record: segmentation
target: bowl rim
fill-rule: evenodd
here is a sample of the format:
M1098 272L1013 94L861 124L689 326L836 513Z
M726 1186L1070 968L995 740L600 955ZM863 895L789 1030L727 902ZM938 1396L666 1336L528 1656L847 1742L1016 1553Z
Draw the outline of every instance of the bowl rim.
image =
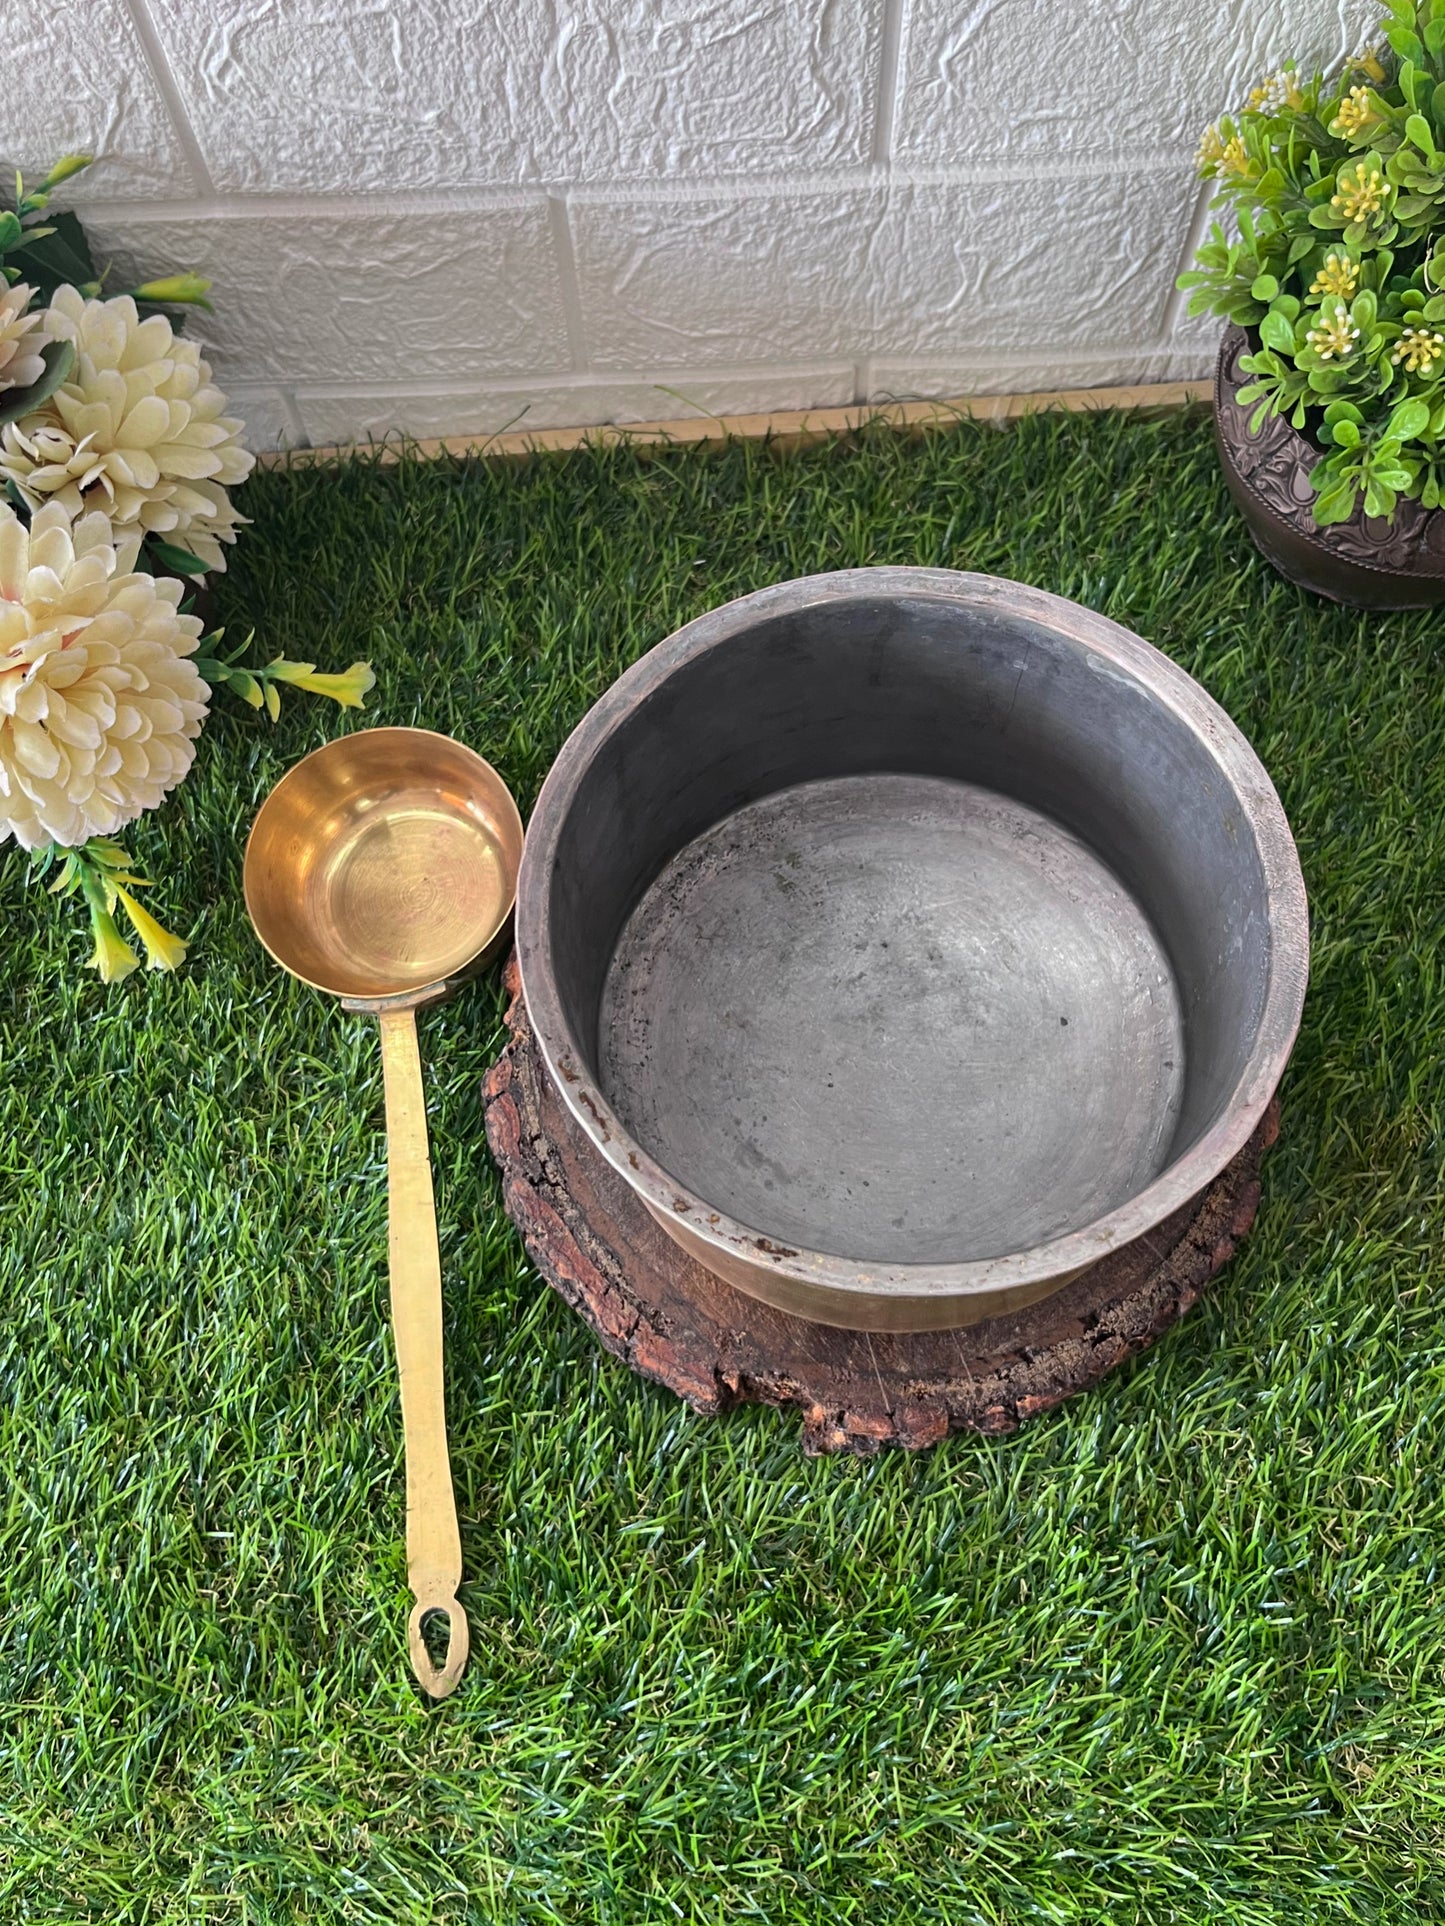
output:
M248 830L242 861L242 894L250 926L262 948L281 969L310 988L349 1003L375 1004L399 996L407 999L436 986L408 984L393 991L361 994L305 974L274 940L276 932L269 913L261 907L256 871L267 830L284 811L291 791L314 775L317 764L354 759L363 740L371 747L387 739L419 740L440 746L438 754L456 754L480 776L480 783L514 828L517 848L525 850L524 826L515 796L497 769L470 745L446 733L409 725L382 724L348 731L327 740L286 767L263 797ZM474 952L471 961L452 972L447 982L462 979L492 953L514 912L521 859L517 857L504 871L504 904L484 940Z
M1067 599L1002 577L938 569L892 566L831 572L789 581L739 597L691 621L648 651L618 677L570 734L542 786L528 829L517 893L516 934L520 975L531 1027L553 1082L588 1140L658 1217L718 1253L729 1269L767 1270L807 1288L860 1297L943 1299L996 1293L1065 1279L1149 1232L1206 1188L1250 1140L1279 1083L1299 1029L1308 974L1308 904L1298 856L1281 801L1257 753L1229 715L1188 673L1151 644L1108 618ZM1218 1119L1197 1142L1125 1203L1057 1239L990 1258L947 1263L865 1262L802 1248L781 1248L763 1232L732 1218L672 1176L633 1138L594 1080L545 961L550 947L550 892L558 842L584 773L607 738L678 668L761 622L804 609L878 599L937 600L982 611L997 609L1049 629L1133 680L1182 721L1209 750L1252 828L1264 873L1271 952L1269 977L1255 1042Z

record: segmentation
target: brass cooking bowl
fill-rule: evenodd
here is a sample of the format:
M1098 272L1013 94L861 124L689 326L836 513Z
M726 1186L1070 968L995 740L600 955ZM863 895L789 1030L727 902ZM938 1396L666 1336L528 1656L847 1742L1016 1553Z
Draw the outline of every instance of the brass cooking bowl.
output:
M447 736L417 728L390 727L359 731L336 739L294 764L266 799L252 829L243 865L246 906L263 946L283 968L314 987L359 1004L401 997L429 1000L494 955L512 911L524 832L515 801L486 760Z

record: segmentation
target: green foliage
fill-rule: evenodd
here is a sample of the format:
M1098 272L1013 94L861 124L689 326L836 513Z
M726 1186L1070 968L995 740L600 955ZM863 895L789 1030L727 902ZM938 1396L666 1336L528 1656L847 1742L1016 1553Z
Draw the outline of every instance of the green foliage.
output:
M187 914L195 965L104 989L12 848L0 860L0 1466L2 1919L18 1926L1423 1926L1445 1917L1445 1257L1439 1226L1445 1115L1445 709L1438 614L1357 614L1288 588L1255 553L1221 482L1207 421L1098 413L802 448L600 449L509 464L442 461L257 472L240 501L253 523L213 593L229 636L257 632L257 655L373 657L382 697L374 718L286 702L279 721L222 701L187 783L122 839ZM1202 1303L1145 1357L1007 1439L961 1435L917 1456L805 1460L793 1416L762 1408L703 1419L605 1353L525 1259L482 1139L479 1086L504 1037L497 972L420 1018L445 1285L449 1415L473 1656L458 1693L433 1709L409 1682L401 1427L388 1322L382 1083L375 1028L277 971L246 923L240 834L280 773L342 726L413 723L454 733L496 764L526 809L568 732L622 668L681 624L736 595L812 571L880 562L986 570L1069 595L1150 637L1236 715L1281 788L1312 896L1312 980L1257 1225Z
M81 847L64 849L46 845L30 854L32 872L43 879L58 860L60 872L49 886L51 895L79 896L89 912L94 948L90 960L105 982L122 981L136 969L140 961L121 935L113 918L119 904L142 939L152 968L172 970L184 959L186 946L155 921L130 892L151 887L148 879L135 873L131 855L112 838L93 837Z
M1255 89L1244 107L1207 132L1199 153L1201 172L1220 184L1214 205L1232 213L1237 235L1218 222L1179 285L1190 292L1189 313L1214 312L1254 332L1259 344L1240 364L1252 378L1240 395L1256 430L1268 415L1281 415L1316 441L1323 456L1312 472L1316 520L1325 525L1348 518L1361 503L1369 514L1391 515L1401 495L1438 507L1445 485L1440 429L1445 421L1445 62L1445 0L1390 0L1381 44L1367 48L1331 75L1304 79L1290 66ZM1341 443L1334 430L1340 423L1358 435Z
M318 673L314 663L277 657L265 665L245 664L240 660L254 642L254 631L224 657L214 651L225 635L222 629L203 639L212 652L192 658L198 673L212 688L225 687L255 710L265 709L273 722L280 720L282 686L299 687L335 700L344 708L363 708L365 696L376 684L370 664L359 660L342 672Z
M58 160L37 188L27 191L22 175L15 176L15 207L0 211L0 268L10 285L22 280L34 289L37 302L46 303L59 285L72 284L89 296L99 293L100 281L79 219L71 212L48 213L50 199L56 188L90 165L90 156L74 154Z
M66 380L74 363L75 351L73 343L61 339L46 342L40 353L45 370L30 387L13 390L0 390L0 427L20 418L43 404Z
M150 556L166 573L184 576L204 575L208 566L198 557L174 544L152 535L147 538L146 546Z

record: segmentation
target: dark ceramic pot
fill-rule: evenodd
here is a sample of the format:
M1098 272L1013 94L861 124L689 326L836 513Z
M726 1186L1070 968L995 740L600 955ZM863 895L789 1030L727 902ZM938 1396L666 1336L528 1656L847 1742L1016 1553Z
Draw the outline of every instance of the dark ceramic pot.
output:
M1297 585L1344 605L1381 610L1431 607L1445 601L1445 511L1428 511L1412 500L1400 499L1392 522L1368 517L1359 509L1349 521L1323 528L1314 522L1309 474L1322 453L1310 439L1277 416L1266 419L1257 435L1250 432L1250 409L1238 403L1238 391L1252 379L1238 368L1239 358L1254 346L1244 330L1231 324L1224 334L1216 370L1214 412L1216 440L1227 484L1258 548L1282 576Z

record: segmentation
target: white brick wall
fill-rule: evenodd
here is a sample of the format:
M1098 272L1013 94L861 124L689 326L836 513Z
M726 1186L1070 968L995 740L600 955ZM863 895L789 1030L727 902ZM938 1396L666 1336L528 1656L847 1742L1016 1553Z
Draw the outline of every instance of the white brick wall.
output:
M1192 376L1208 369L1214 328L1184 324L1172 286L1203 215L1190 161L1202 125L1287 55L1328 62L1359 38L1373 14L1325 0L827 0L50 0L10 18L0 84L4 158L37 174L60 150L91 146L103 157L73 194L116 278L196 267L214 279L216 314L198 327L258 446L540 427Z

